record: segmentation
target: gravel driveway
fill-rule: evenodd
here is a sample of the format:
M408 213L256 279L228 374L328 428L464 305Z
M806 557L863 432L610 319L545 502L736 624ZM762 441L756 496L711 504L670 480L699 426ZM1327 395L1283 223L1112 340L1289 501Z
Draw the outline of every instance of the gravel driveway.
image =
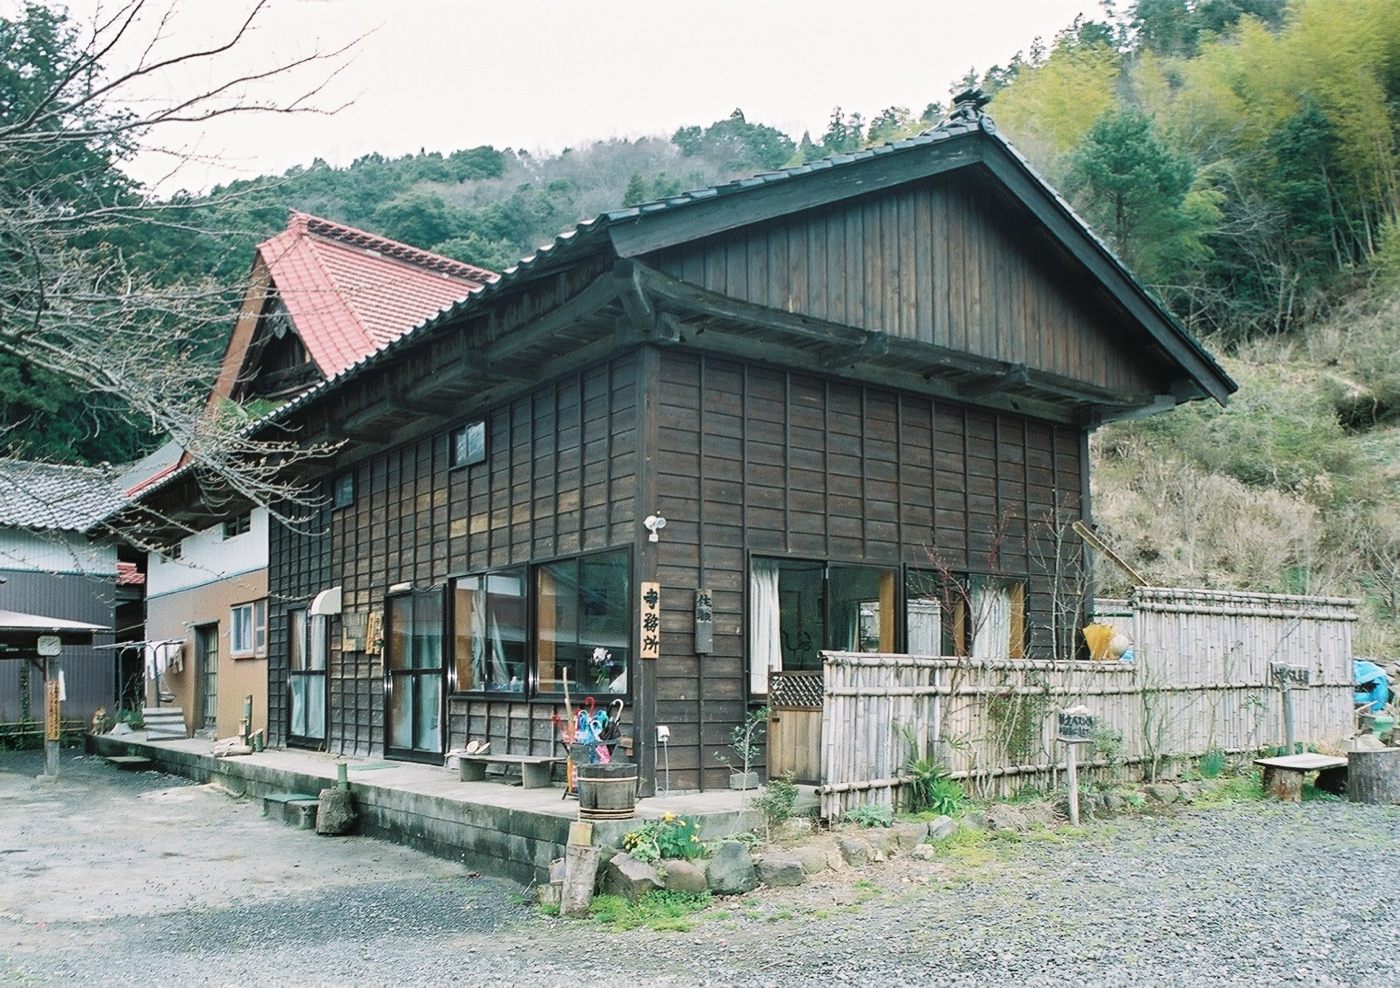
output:
M95 759L66 759L59 784L35 782L36 755L0 753L0 983L427 984L620 986L638 984L1018 984L1396 984L1400 934L1393 889L1400 888L1400 811L1339 803L1255 804L1093 825L1077 834L1051 832L1010 843L994 841L927 864L905 859L715 904L688 933L608 932L593 924L537 918L516 887L404 849L365 839L323 839L264 821L258 805L157 773L122 774Z

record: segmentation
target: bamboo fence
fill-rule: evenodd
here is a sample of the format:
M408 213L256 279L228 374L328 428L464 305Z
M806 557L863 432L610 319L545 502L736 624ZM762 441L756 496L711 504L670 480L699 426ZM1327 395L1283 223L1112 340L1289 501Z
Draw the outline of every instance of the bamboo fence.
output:
M1179 761L1215 752L1227 755L1251 754L1283 742L1281 693L1269 678L1271 662L1309 668L1311 684L1293 693L1296 737L1324 748L1338 746L1353 728L1351 652L1356 610L1355 600L1180 589L1138 588L1130 602L1134 662L1012 660L824 652L820 795L823 817L836 818L856 804L895 802L911 759L934 757L981 796L1005 795L1027 784L1042 788L1058 784L1065 750L1054 739L1058 711L1082 704L1093 712L1100 733L1086 766L1090 773L1134 771L1149 778L1172 771Z

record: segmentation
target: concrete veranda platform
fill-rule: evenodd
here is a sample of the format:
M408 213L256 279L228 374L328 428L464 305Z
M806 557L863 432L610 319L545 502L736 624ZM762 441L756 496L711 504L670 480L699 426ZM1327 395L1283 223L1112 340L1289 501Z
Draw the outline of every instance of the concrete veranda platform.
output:
M443 858L462 861L479 870L528 883L546 880L551 860L562 856L570 823L578 819L578 801L562 798L563 787L529 789L499 781L461 782L455 768L376 759L343 758L324 753L282 749L226 758L213 758L208 739L147 741L143 731L121 736L91 736L93 750L100 755L139 755L152 759L152 768L204 782L216 782L232 792L258 798L276 792L299 792L314 795L335 784L338 762L345 762L361 834L403 844ZM706 839L733 835L761 825L761 817L738 792L718 791L638 799L634 820L594 821L595 845L614 845L641 820L656 819L668 812L696 816Z

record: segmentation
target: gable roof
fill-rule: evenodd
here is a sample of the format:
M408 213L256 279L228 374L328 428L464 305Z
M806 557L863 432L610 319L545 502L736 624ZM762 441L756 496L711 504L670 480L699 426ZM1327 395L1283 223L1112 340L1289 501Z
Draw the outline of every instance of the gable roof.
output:
M52 464L12 459L0 459L0 525L40 531L84 532L127 502L125 493L109 469Z
M991 174L1090 277L1096 280L1146 334L1180 375L1182 388L1169 396L1168 405L1207 396L1222 404L1238 387L1223 368L1004 136L981 108L985 101L978 92L959 95L953 113L938 125L915 136L855 152L838 155L604 213L581 222L478 288L249 425L247 434L255 434L338 391L436 333L488 309L499 296L525 289L530 283L601 253L619 259L635 258L681 243L828 203L869 194L956 169L978 166ZM1162 411L1168 406L1153 403L1144 412ZM172 475L152 487L165 487Z
M497 277L493 272L309 214L293 211L286 229L258 245L257 252L308 353L326 378L334 377L360 359L377 350Z

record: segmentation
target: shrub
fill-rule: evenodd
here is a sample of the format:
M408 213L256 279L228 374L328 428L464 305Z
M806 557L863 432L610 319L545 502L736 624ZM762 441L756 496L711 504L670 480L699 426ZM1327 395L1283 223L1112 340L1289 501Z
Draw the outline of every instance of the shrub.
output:
M645 862L654 863L665 858L690 860L705 854L705 848L699 837L699 823L694 817L683 816L667 812L659 821L651 821L623 836L622 846L635 858Z
M766 829L771 839L772 829L791 818L798 793L791 773L783 777L769 780L763 789L762 794L754 800L754 804L763 815Z
M842 816L843 822L852 823L866 828L885 827L893 827L893 812L889 806L878 804L865 804L848 809Z

